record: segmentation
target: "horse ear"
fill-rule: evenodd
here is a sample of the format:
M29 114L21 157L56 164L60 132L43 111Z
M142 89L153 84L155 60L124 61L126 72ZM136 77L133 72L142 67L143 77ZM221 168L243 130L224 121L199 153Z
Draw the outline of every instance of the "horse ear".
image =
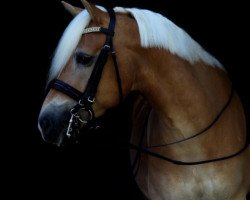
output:
M90 15L92 20L95 22L98 22L96 23L100 22L101 16L103 13L104 12L99 9L94 5L90 3L85 0L81 0L82 3L85 8Z
M62 1L61 2L66 10L74 16L75 16L80 13L83 9L82 9L78 7L73 6L70 4L66 2Z

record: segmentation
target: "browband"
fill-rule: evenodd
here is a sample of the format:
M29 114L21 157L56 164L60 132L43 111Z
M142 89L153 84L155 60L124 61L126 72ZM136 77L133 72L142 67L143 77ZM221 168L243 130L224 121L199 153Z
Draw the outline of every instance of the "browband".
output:
M94 33L97 32L97 33L100 32L110 36L114 36L114 31L112 30L106 29L108 28L98 27L88 27L90 28L86 28L84 29L82 34Z

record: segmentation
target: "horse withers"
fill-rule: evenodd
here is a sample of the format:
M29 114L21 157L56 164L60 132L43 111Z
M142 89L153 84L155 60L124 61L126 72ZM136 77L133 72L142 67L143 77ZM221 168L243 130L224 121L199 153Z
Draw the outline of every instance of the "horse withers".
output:
M86 1L82 0L85 10L75 7L63 2L66 9L75 16L65 31L58 46L50 69L48 81L48 93L44 101L39 117L39 129L44 140L59 145L67 138L73 138L79 133L79 129L88 125L95 118L103 115L105 111L120 104L124 98L132 92L138 93L131 108L132 115L131 155L131 164L138 186L148 199L189 200L244 200L250 189L250 149L246 141L246 125L243 107L239 98L234 90L225 70L219 61L207 52L184 31L165 17L152 11L133 8L120 8L108 9L90 4Z

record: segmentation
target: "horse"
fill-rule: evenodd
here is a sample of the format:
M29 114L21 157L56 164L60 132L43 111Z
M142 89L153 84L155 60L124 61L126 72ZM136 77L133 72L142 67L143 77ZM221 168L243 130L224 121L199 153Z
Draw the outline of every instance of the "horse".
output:
M84 9L62 2L64 6L74 17L62 36L54 56L48 76L48 91L42 106L38 120L38 127L44 140L48 142L60 145L68 138L75 140L81 128L86 127L108 110L122 103L124 99L132 93L135 94L131 108L131 134L130 145L131 165L136 182L146 199L187 200L244 200L250 189L250 149L247 140L246 122L243 108L240 99L235 91L224 67L218 60L202 48L189 34L162 15L149 10L130 8L117 7L113 9L94 5L82 0Z

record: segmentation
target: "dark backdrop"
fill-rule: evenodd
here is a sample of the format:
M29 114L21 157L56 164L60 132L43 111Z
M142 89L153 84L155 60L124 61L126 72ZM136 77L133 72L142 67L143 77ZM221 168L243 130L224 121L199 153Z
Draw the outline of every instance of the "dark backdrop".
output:
M19 195L36 199L41 196L48 198L53 196L57 199L64 197L72 199L98 199L102 198L115 199L139 199L140 194L134 183L129 166L129 158L127 148L128 130L126 117L128 102L122 107L109 112L104 119L106 126L105 130L85 134L81 139L80 144L63 148L54 147L43 142L37 129L37 119L44 96L44 91L46 76L54 50L63 31L72 18L62 7L59 0L46 1L18 2L13 10L16 16L10 23L14 26L10 27L14 41L13 45L8 46L8 54L9 70L13 74L10 83L3 85L7 89L4 97L7 112L3 126L9 131L2 131L3 136L8 136L1 141L5 158L3 164L6 170L3 170L5 176L4 183L8 195ZM248 59L249 32L247 28L249 14L246 3L234 2L203 1L159 0L150 1L144 0L101 0L99 1L91 1L102 5L104 4L145 8L162 13L189 33L197 41L224 64L244 104L247 113L249 113L249 96ZM68 0L72 4L81 6L80 1Z

